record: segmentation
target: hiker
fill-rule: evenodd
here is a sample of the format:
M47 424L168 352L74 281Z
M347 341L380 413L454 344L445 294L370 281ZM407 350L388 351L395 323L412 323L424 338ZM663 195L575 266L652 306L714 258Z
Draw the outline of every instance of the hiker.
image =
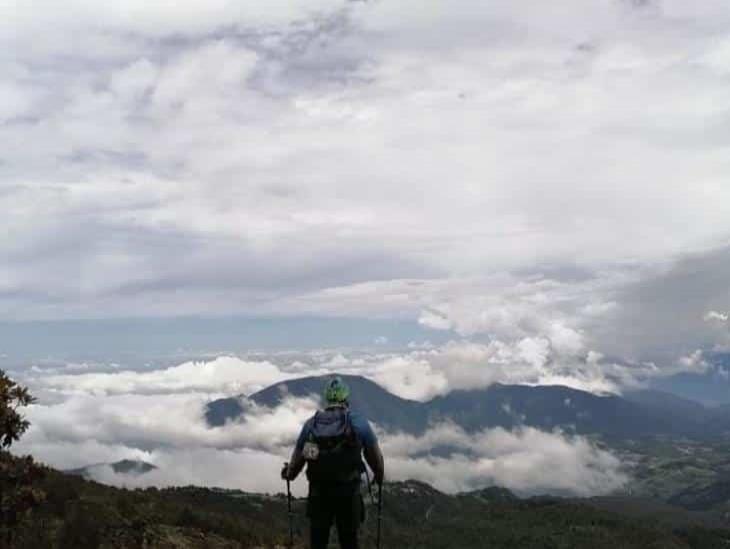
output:
M363 454L374 475L374 479L380 488L384 477L384 460L375 435L367 420L349 409L349 388L339 376L327 381L324 390L325 409L318 412L304 424L289 463L282 468L281 475L284 480L294 480L306 464L309 489L307 504L307 515L310 521L310 545L312 549L327 549L332 523L336 524L341 549L358 549L358 529L364 517L364 505L360 490L362 473L366 471L362 458Z

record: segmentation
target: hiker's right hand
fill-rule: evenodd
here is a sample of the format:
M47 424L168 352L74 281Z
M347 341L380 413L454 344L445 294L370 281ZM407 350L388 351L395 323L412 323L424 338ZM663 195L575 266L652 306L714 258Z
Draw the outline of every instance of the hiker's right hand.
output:
M284 464L284 465L281 471L281 478L284 480L290 480L289 475L289 468L288 464Z
M377 485L382 486L382 485L384 481L384 475L375 473L374 476L374 480Z

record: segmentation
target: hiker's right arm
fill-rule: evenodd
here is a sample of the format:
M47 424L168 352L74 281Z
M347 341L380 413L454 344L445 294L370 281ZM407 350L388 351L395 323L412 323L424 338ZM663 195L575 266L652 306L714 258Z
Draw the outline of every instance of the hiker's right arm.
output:
M302 470L305 464L305 461L300 450L296 447L292 454L289 464L288 469L287 476L289 480L294 480L299 474Z
M302 453L305 440L308 429L309 421L302 428L297 440L295 447L292 453L287 472L288 480L294 480L302 470L306 463Z

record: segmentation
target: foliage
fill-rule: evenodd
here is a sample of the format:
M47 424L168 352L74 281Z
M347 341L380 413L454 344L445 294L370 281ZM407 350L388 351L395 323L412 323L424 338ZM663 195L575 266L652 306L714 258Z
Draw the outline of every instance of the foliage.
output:
M0 446L4 449L9 448L26 431L29 426L29 422L22 417L18 411L19 407L27 406L35 401L29 393L27 388L20 386L15 382L8 378L4 371L0 370Z
M13 542L15 532L22 521L28 518L30 511L44 500L44 493L36 485L44 474L44 469L36 464L31 456L17 457L10 454L8 450L23 434L30 427L28 422L17 410L35 401L26 388L19 385L10 379L0 369L0 538L2 542L8 544Z
M422 549L488 547L531 549L565 549L590 547L594 549L703 549L728 546L730 531L701 525L689 514L675 516L670 522L644 514L636 517L601 509L586 502L552 498L518 499L505 490L486 490L454 496L446 495L423 483L406 482L385 485L383 528L385 546ZM107 486L51 470L41 484L49 492L49 500L34 511L32 523L25 528L43 542L33 541L29 534L16 549L117 547L121 548L206 547L213 549L252 547L271 549L286 546L288 529L285 495L252 494L239 491L190 487L127 490ZM306 547L307 526L304 500L294 500L296 549ZM374 548L376 510L370 509L362 532L363 548ZM50 504L59 489L69 497L64 506ZM617 508L629 508L617 501Z

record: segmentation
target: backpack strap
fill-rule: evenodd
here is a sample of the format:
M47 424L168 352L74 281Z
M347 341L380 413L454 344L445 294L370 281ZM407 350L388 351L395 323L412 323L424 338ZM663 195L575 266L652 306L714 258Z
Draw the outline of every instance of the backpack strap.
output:
M362 443L358 434L353 425L350 411L349 408L346 412L345 423L345 431L346 437L351 444L355 444L362 447Z
M315 435L314 433L318 417L319 411L317 411L312 417L308 423L307 439L311 442L315 440Z

